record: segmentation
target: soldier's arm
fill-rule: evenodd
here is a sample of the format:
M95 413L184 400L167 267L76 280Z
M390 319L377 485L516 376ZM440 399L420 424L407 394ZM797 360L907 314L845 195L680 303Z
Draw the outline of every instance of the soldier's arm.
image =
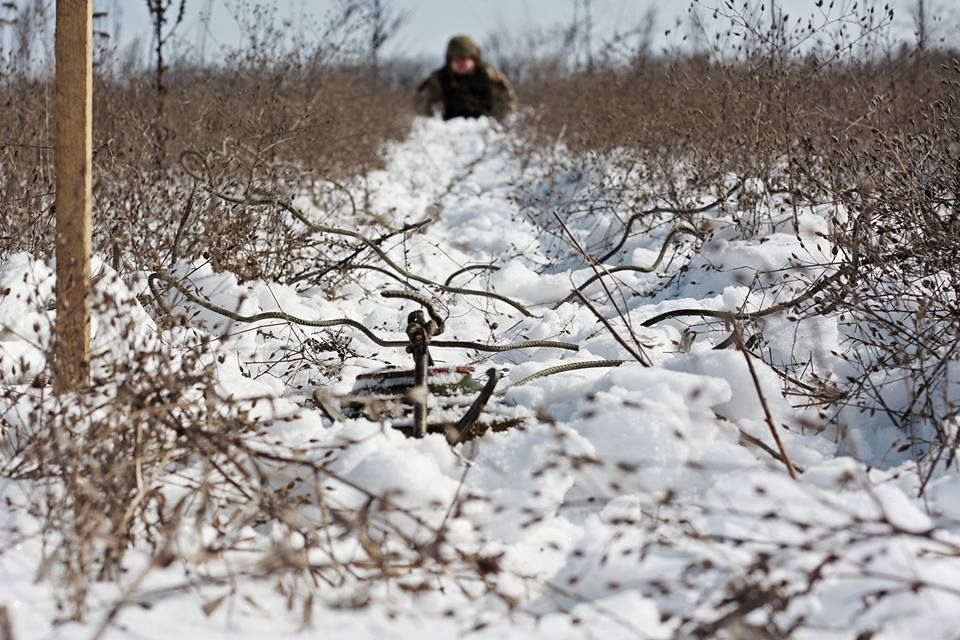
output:
M497 119L501 119L515 110L517 106L517 101L515 92L509 80L499 71L492 67L488 67L488 73L491 82L492 98L492 111L491 115Z
M415 109L418 114L426 116L432 116L434 109L437 105L442 104L443 98L443 92L438 73L434 71L426 80L421 83L417 89L415 97Z

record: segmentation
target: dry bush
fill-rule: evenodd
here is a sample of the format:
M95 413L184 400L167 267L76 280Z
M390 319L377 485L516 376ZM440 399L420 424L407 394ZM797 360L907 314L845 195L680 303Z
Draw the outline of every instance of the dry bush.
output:
M219 185L247 194L297 193L321 181L362 173L379 165L382 143L403 134L411 114L391 106L402 101L397 90L380 82L370 70L342 68L297 69L278 64L277 68L195 71L167 91L162 121L152 119L148 79L138 81L146 99L138 100L132 87L113 87L102 92L105 100L114 98L119 109L112 111L111 124L104 123L104 133L143 132L132 148L153 152L158 134L163 141L161 165L171 167L158 176L147 155L146 164L117 156L100 168L105 177L100 196L105 214L100 220L103 243L120 241L120 253L135 256L141 261L151 255L155 266L169 256L177 230L182 231L175 251L182 258L208 254L218 270L230 270L245 278L282 276L285 264L276 265L255 241L265 242L273 256L292 258L308 241L275 217L249 215L194 192L192 182L178 164L186 151L205 155ZM139 233L146 223L153 233L145 237ZM127 214L124 209L131 200L139 204ZM146 121L153 127L145 130L136 124ZM140 184L144 193L129 193Z
M110 257L115 267L124 271L154 268L174 257L209 257L221 269L233 270L243 277L277 276L285 266L269 261L256 265L262 246L254 246L254 238L267 242L276 256L294 255L306 241L276 218L249 216L196 192L179 163L185 150L209 156L223 180L246 192L264 192L282 186L282 193L296 192L323 180L352 176L378 166L384 142L403 136L412 115L407 94L373 68L356 62L350 33L362 32L364 15L331 17L332 27L317 34L317 40L291 53L280 52L279 32L251 19L259 31L251 36L252 45L236 52L226 52L226 62L216 67L198 67L185 58L163 68L165 74L102 65L95 82L94 169L94 251ZM0 256L19 251L51 256L53 235L52 78L42 74L9 74L0 79L0 150L4 175L0 184ZM46 27L33 37L49 40L51 33ZM16 62L27 68L36 61Z
M645 166L650 182L676 183L682 177L705 182L713 175L724 174L780 180L770 188L795 187L793 173L775 170L792 161L816 160L837 146L861 145L876 131L896 130L909 125L919 106L946 97L950 91L944 66L951 58L944 54L917 57L901 54L876 59L824 65L814 57L772 63L761 60L727 62L706 57L650 59L629 68L615 68L592 73L554 74L520 86L524 102L534 107L521 122L533 144L545 145L560 141L575 154L629 150L629 157Z
M384 584L412 594L433 590L432 581L447 580L459 585L466 597L514 600L497 586L500 554L485 551L479 542L448 542L448 527L475 526L462 507L487 501L485 497L460 491L451 505L418 505L386 476L378 490L359 485L338 471L338 462L377 431L356 442L345 436L287 446L269 436L268 429L285 420L301 420L299 415L286 416L266 398L237 398L218 382L219 342L181 322L163 331L152 325L119 275L106 268L97 274L94 314L100 327L92 364L93 382L84 392L51 397L41 376L31 384L4 385L0 418L0 480L18 482L25 490L7 498L6 508L22 510L37 519L38 530L4 532L38 542L44 559L37 576L53 585L60 623L88 620L93 613L103 632L127 606L231 584L240 577L271 583L291 606L303 607L305 627L310 625L313 604L360 609L370 605ZM183 583L140 593L151 574L183 566ZM28 292L32 311L42 319L53 292L46 287ZM41 343L51 327L38 321L37 338ZM105 613L93 604L110 593ZM217 604L199 603L209 615ZM108 584L126 589L118 595Z
M951 57L941 52L915 56L907 49L882 49L882 38L892 19L872 3L860 8L841 2L835 11L770 26L760 11L748 8L695 23L703 44L699 54L681 50L658 56L641 50L624 59L608 58L605 65L569 73L549 62L517 87L524 103L530 106L519 124L535 149L559 143L578 156L625 151L620 162L638 165L645 182L665 190L661 194L640 193L642 197L661 196L678 205L679 192L714 185L722 175L761 179L768 191L801 189L800 177L786 168L794 161L816 160L834 148L862 144L872 130L887 131L907 126L919 105L945 97L949 91L941 65Z
M185 59L157 63L157 71L100 64L95 78L94 252L107 258L121 276L164 268L177 260L210 261L216 270L230 270L242 278L295 279L305 252L315 264L317 237L278 207L256 208L214 196L210 188L224 189L241 199L277 198L308 192L322 208L352 207L358 219L366 213L346 200L338 181L378 167L384 142L404 136L412 115L408 93L356 55L356 39L365 33L367 16L342 9L309 45L282 52L268 14L253 8L251 44L214 67L197 66ZM63 619L84 618L95 583L117 579L128 565L127 553L136 548L155 556L148 570L228 552L238 543L233 537L199 549L188 544L199 527L278 525L303 531L311 548L389 525L372 524L381 510L396 513L387 496L370 495L362 513L352 506L323 508L323 522L296 521L291 508L325 491L324 450L307 454L265 446L261 422L250 414L255 402L224 398L215 373L215 351L202 335L171 323L163 333L134 311L139 302L128 296L99 299L95 309L102 335L115 335L113 347L93 356L94 378L86 393L50 400L45 379L23 363L19 378L4 386L2 477L29 483L35 491L20 506L41 522L45 559L41 574L56 585ZM0 80L0 261L21 250L40 258L53 257L53 83L29 48L21 47ZM263 549L262 575L280 580L291 574L345 580L354 568L344 566L327 546L329 563L305 564L306 550ZM50 4L39 0L28 6L6 5L31 38L52 43L50 20L25 21L27 13ZM314 364L328 347L314 340L292 356ZM39 315L52 302L35 293ZM410 562L420 553L412 543ZM203 169L192 177L187 166Z
M778 310L799 319L822 315L839 318L848 367L843 380L814 376L803 357L783 368L789 391L823 408L823 419L842 424L846 406L877 416L878 424L897 424L920 460L930 450L951 461L956 445L955 339L960 321L955 309L960 132L957 99L960 75L955 52L885 47L890 15L871 2L859 7L848 4L809 20L773 21L746 5L695 25L712 45L697 55L635 55L594 70L569 73L548 64L518 87L530 109L520 118L532 180L519 198L552 241L556 259L579 261L585 259L555 221L541 213L550 210L582 230L579 240L592 258L614 265L627 238L666 227L692 240L679 259L695 255L708 230L704 219L720 215L731 218L744 240L796 229L798 211L828 211L833 262L801 265L808 270L828 269L829 278L809 282L808 291ZM756 314L740 318L763 343ZM672 232L663 250L678 237Z
M943 93L919 100L912 114L898 127L876 126L869 117L864 124L871 129L855 146L831 148L824 163L834 168L834 180L813 177L819 192L839 203L832 223L835 230L832 239L839 252L843 278L824 294L819 311L839 313L847 340L844 354L852 366L844 385L848 402L906 431L908 441L938 452L929 465L929 473L944 454L952 462L957 447L956 422L959 409L956 388L957 341L960 331L957 296L960 285L960 154L960 63L956 58L951 61L930 60L941 65Z

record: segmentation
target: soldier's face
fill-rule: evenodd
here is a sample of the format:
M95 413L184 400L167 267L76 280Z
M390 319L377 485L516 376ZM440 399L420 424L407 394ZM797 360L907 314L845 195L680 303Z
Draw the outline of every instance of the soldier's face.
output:
M454 73L461 75L466 75L471 73L475 70L476 64L474 59L468 58L454 57L450 63L451 68Z

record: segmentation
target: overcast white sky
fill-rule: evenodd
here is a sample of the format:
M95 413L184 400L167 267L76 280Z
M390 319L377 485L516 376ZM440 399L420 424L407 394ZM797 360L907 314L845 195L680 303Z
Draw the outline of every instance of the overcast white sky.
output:
M409 21L386 52L408 56L436 56L439 60L448 37L456 33L468 33L482 41L492 32L508 27L510 33L516 35L528 28L543 28L571 21L576 0L393 0L392 6L409 14ZM187 21L178 30L182 46L204 47L208 59L223 47L234 47L242 41L243 29L235 16L244 12L243 5L275 5L282 16L294 18L294 26L302 24L301 15L323 16L333 4L333 0L279 0L275 2L260 2L256 0L187 0ZM650 7L654 7L658 17L656 45L666 45L663 32L685 17L690 2L654 0L592 0L593 12L598 37L618 29L626 30L637 24ZM145 0L96 0L97 8L111 12L109 32L120 22L121 46L140 36L145 46L149 43L149 23ZM908 39L912 30L911 10L917 0L890 0L897 14L898 31ZM807 15L815 10L814 0L779 0L783 10L792 15ZM938 5L939 13L952 14L949 22L953 25L960 0L928 0L928 4ZM203 34L198 17L209 5L212 15L209 31ZM836 0L836 5L852 4L853 0ZM713 7L714 0L705 0L700 6Z

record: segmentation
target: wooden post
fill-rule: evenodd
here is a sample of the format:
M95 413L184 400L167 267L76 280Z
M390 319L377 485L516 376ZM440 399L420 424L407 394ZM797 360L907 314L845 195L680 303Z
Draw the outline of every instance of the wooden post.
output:
M90 284L92 169L92 45L93 0L56 0L56 96L55 100L56 140L56 324L54 343L55 387L56 392L67 392L89 383L90 363Z

